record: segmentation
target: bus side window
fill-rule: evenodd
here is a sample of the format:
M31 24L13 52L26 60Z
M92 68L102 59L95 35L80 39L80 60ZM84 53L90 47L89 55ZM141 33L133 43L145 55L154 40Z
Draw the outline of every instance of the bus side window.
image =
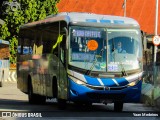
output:
M52 49L53 44L53 40L43 40L43 53L50 53Z
M36 54L36 44L34 42L33 47L33 54ZM34 39L33 41L35 41Z
M36 39L36 45L35 43L33 47L34 49L34 54L42 54L43 48L43 43L42 39Z
M19 48L19 52L21 52L22 49L22 53L25 54L32 54L33 52L33 50L31 44L31 40L27 38L25 40L24 38L23 45L24 46L19 46L18 50ZM22 47L24 48L21 48Z
M23 54L23 38L19 38L18 41L17 53L19 54Z

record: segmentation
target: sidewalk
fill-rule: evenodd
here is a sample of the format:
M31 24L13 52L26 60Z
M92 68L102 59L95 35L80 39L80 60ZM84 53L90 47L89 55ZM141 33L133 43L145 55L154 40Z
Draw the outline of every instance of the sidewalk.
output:
M141 102L142 102L148 105L157 107L160 111L160 87L155 87L151 84L147 83L143 83L142 86L142 91Z

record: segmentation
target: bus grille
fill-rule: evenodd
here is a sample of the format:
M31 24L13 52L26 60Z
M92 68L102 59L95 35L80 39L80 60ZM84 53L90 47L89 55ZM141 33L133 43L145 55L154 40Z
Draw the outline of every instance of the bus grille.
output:
M95 93L87 93L87 96L92 99L109 99L115 101L113 100L117 101L120 101L124 99L125 95L126 94L109 94Z
M126 88L127 88L127 86L123 86L115 87L107 87L101 86L97 86L85 85L88 87L95 90L122 90Z

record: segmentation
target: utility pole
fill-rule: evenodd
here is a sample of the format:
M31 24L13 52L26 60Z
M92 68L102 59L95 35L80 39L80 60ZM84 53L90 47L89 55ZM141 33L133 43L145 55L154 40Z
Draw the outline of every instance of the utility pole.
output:
M156 66L157 52L157 47L158 46L154 45L154 54L153 67L153 73L154 71L153 76L153 84L155 88L156 86L156 82L157 84L156 79L156 72L157 74ZM156 12L155 17L155 36L158 36L158 10L159 4L159 0L156 0L156 3L155 14ZM153 98L152 99L154 102L154 90L153 88L152 94Z
M126 17L126 9L127 5L126 7L127 0L124 0L123 6L124 10L124 17Z
M158 36L158 10L159 4L159 0L156 0L156 7L155 14L156 12L155 17L155 36ZM157 53L157 46L154 46L154 62L153 60L154 63L153 64L155 69L156 65L156 59L157 55L156 57Z

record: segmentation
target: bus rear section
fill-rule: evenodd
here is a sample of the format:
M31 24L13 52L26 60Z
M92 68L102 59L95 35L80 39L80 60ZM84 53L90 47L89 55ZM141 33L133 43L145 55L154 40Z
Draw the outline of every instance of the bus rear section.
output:
M0 87L2 87L4 83L4 80L7 80L9 76L9 54L10 56L9 49L9 42L8 41L0 40Z

